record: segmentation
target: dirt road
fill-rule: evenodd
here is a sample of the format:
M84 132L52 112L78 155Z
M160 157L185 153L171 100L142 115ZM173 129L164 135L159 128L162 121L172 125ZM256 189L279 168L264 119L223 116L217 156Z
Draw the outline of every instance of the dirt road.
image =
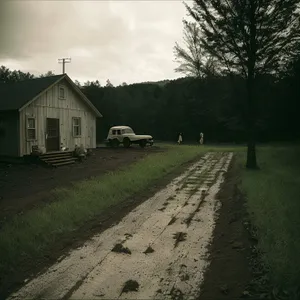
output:
M42 298L47 299L177 299L188 296L195 299L199 294L199 288L202 281L204 272L209 263L207 247L211 241L220 203L215 197L232 158L233 153L208 153L188 170L162 190L146 201L131 212L117 224L96 236L82 247L74 250L66 257L62 257L58 262L41 275L29 282L8 299Z

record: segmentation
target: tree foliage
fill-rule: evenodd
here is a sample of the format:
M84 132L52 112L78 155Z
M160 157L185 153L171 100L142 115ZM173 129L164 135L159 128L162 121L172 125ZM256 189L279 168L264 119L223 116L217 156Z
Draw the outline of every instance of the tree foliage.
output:
M212 57L207 56L202 49L201 42L201 32L199 26L194 22L189 22L183 19L183 27L184 25L183 33L183 37L184 45L180 46L176 41L174 48L175 61L180 65L175 69L176 72L181 73L187 76L191 77L202 78L206 76L213 76L217 75L217 61Z
M45 73L46 74L42 74L39 76L40 78L54 76L55 75L51 70Z
M113 85L109 79L107 79L106 83L106 87L113 87Z
M27 72L28 73L25 73L19 70L16 70L12 71L4 66L1 66L0 69L0 82L4 83L15 82L21 81L26 79L30 79L34 78L34 75L31 74Z
M56 75L51 71L49 71L44 74L38 75L40 76L35 76L32 74L28 72L23 72L19 70L13 70L13 71L8 68L4 66L1 66L0 69L0 82L5 83L13 82L17 82L22 81L28 79L39 78L52 76Z
M199 28L196 23L188 22L185 20L183 21L184 29L184 38L183 36L184 44L184 48L177 43L175 44L174 51L176 61L180 64L175 70L177 72L185 74L185 75L200 78L203 76L203 60L204 58L201 50L200 41L200 32Z

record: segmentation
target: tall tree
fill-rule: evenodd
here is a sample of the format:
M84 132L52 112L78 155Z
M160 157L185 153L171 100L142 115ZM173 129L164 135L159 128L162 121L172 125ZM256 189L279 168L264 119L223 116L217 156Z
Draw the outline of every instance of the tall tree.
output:
M4 123L3 118L0 113L0 138L4 136L5 134L4 124L2 123Z
M11 72L9 69L2 65L0 68L0 82L5 83L9 81L9 79Z
M83 88L82 87L81 83L77 80L74 81L75 85L79 88Z
M237 73L242 75L246 81L247 96L246 107L246 120L248 139L247 162L245 167L253 169L257 168L256 151L256 136L255 129L257 104L254 92L255 92L256 79L258 75L269 73L276 73L282 68L300 51L299 42L300 37L299 8L299 0L194 0L192 7L184 3L190 15L200 28L199 45L208 55L212 55L226 69L231 73Z
M101 87L101 85L99 81L97 80L95 81L88 81L84 83L83 87ZM75 82L75 84L79 85L78 84L78 82L80 87L80 83L76 80ZM77 84L76 82L77 81Z
M114 87L112 83L111 83L109 79L107 79L106 83L106 87Z
M97 87L101 87L101 85L99 81L97 80L95 81L90 82L90 85Z
M44 74L42 74L39 76L40 78L54 76L55 74L50 70Z
M91 83L88 79L88 81L84 82L84 87L88 87L92 84Z
M17 82L29 79L32 79L36 77L32 74L28 72L26 72L26 73L19 70L15 70L11 72L10 80L13 82Z

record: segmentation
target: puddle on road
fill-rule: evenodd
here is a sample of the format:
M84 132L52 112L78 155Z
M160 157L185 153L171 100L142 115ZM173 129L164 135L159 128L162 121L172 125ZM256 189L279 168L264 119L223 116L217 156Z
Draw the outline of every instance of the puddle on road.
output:
M208 258L207 248L212 238L215 221L220 203L215 198L224 175L232 158L233 153L208 153L184 173L173 181L165 188L143 203L114 226L108 229L85 244L82 248L74 250L66 257L54 265L43 274L29 282L9 299L39 298L48 299L171 299L180 299L188 297L197 297L204 272L208 264ZM127 282L128 289L124 292ZM132 288L128 287L129 282Z

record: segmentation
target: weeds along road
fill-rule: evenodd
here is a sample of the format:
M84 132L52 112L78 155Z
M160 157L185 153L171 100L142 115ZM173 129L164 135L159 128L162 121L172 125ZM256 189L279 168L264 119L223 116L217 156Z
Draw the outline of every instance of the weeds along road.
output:
M41 275L29 282L15 294L11 295L9 299L41 298L47 299L175 299L184 296L196 297L199 293L205 269L208 265L208 253L207 248L212 238L218 209L221 203L215 198L233 155L232 153L208 153L196 163L162 190L146 201L131 212L117 224L100 234L95 236L82 247L74 250L66 257L62 257L58 262Z

